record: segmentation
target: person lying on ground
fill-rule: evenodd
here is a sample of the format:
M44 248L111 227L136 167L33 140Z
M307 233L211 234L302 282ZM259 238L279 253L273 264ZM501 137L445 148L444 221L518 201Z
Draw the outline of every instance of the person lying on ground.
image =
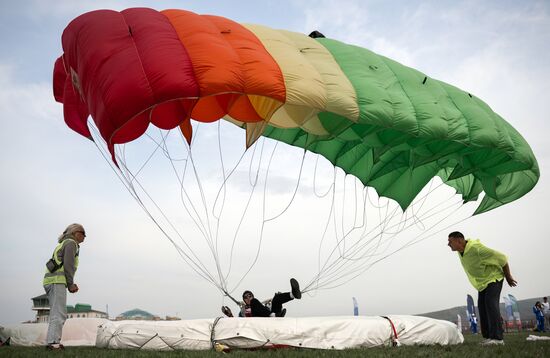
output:
M272 299L267 301L261 302L255 298L253 293L251 291L247 290L243 292L243 302L239 304L241 307L239 317L284 317L286 313L286 309L282 305L294 299L301 299L301 293L299 283L294 278L290 278L291 291L282 293L280 292L275 293ZM228 306L222 306L222 313L229 317L234 317Z

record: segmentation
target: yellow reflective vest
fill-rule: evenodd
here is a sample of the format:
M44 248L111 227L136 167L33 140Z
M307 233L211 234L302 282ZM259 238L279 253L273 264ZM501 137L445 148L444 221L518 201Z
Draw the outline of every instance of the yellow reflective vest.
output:
M53 258L58 265L62 265L54 272L50 272L46 267L46 269L43 281L43 285L56 284L63 284L67 287L67 280L66 280L64 264L62 260L59 256L59 253L68 242L73 242L76 246L76 251L74 264L75 270L77 269L79 260L79 246L77 242L73 239L67 238L58 244L54 250L53 254Z

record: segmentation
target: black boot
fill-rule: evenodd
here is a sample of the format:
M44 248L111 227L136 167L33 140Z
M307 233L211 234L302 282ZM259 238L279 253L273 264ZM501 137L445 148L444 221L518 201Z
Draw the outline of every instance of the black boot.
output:
M292 295L297 299L301 299L301 293L300 289L299 284L296 279L292 278L290 279L291 289Z

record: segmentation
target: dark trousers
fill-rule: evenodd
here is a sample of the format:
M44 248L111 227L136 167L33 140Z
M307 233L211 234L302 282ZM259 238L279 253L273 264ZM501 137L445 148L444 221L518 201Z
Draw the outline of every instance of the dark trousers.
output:
M293 299L287 291L286 293L277 293L273 296L271 304L271 311L257 299L253 298L250 304L251 312L252 317L269 317L271 313L277 314L281 312L283 307L281 306L285 303Z
M481 333L484 338L502 340L503 338L503 331L501 315L500 316L499 300L503 283L503 279L489 284L485 289L479 292L478 299L479 318L481 327Z
M273 298L272 301L271 308L271 312L276 313L276 314L281 312L283 307L283 304L292 300L293 298L289 295L291 294L287 292L285 293L276 293Z

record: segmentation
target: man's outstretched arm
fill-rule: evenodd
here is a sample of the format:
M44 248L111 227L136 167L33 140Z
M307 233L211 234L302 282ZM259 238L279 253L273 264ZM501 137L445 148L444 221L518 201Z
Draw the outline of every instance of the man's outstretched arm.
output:
M517 286L517 281L512 277L508 263L506 263L503 267L503 271L507 282L510 287L514 287Z

